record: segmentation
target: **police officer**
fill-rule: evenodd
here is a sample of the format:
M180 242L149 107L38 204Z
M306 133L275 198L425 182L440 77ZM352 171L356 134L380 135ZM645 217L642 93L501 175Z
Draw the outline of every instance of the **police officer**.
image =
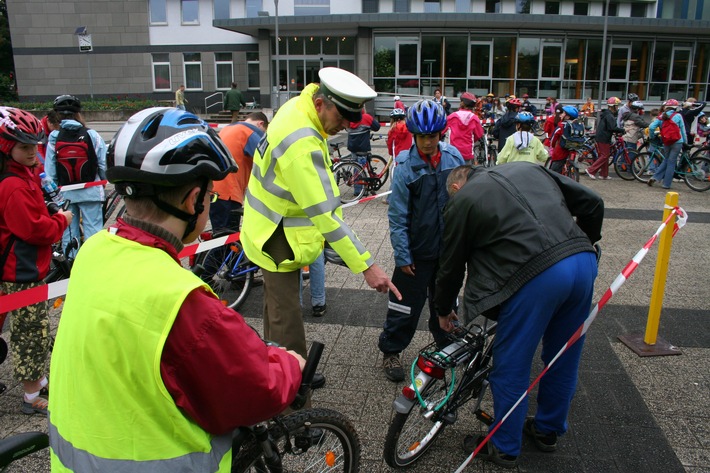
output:
M307 349L299 299L299 269L311 263L322 253L325 240L339 254L353 273L362 273L368 285L380 292L391 290L400 299L399 292L343 219L338 189L330 168L331 164L326 138L361 120L361 110L366 102L375 98L376 93L358 77L341 69L329 67L319 70L320 84L310 83L301 93L282 106L272 122L255 155L253 169L246 194L242 238L246 255L262 269L264 281L264 336L304 356ZM326 380L318 375L313 385L322 385Z

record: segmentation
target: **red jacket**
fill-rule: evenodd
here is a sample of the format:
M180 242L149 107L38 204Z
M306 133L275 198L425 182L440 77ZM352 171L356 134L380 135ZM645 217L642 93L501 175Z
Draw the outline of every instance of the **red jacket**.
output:
M50 216L46 207L39 180L33 169L22 165L11 159L5 159L5 173L11 173L16 175L4 179L0 184L0 255L4 254L14 234L15 238L2 271L2 280L12 282L37 282L42 280L48 273L52 252L51 244L60 240L67 225L67 220L63 215L57 214Z
M407 128L404 120L398 120L390 128L387 138L387 144L388 154L395 157L401 152L411 148L413 141L412 135Z
M178 406L199 425L208 432L218 435L228 432L239 426L249 426L274 416L291 403L300 385L301 373L297 360L283 350L275 347L267 347L258 335L237 312L224 306L217 298L201 289L195 289L184 301L169 333L162 353L160 368L163 382ZM119 220L115 226L118 236L149 246L163 249L180 265L176 249L164 239Z
M550 140L555 130L556 126L554 122L555 118L555 115L550 115L545 121L543 127L546 136L543 142L544 145L550 147Z
M447 116L447 127L450 131L450 144L457 148L465 160L469 160L473 159L473 143L481 138L484 133L480 120L472 111L461 109Z
M560 143L560 139L562 136L564 127L566 122L564 121L560 121L557 127L554 131L551 138L550 143L551 151L550 155L551 161L560 161L565 159L570 155L570 151L562 147Z

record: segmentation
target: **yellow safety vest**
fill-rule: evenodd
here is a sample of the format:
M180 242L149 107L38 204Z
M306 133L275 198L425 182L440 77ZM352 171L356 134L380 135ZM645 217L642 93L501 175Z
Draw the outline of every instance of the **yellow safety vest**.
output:
M370 254L343 219L339 191L332 173L325 132L318 117L313 101L313 96L319 85L309 84L298 97L288 101L278 112L258 147L245 199L244 214L241 237L246 254L255 264L272 272L290 272L310 264L321 254L326 239L354 273L362 272L374 263ZM281 223L295 259L284 261L277 266L272 257L262 249Z
M205 431L179 409L162 381L160 364L163 347L181 305L190 292L204 284L199 278L179 266L166 252L102 231L90 238L81 248L73 268L51 362L51 394L49 406L49 425L52 471L167 473L182 471L209 472L230 472L232 435L214 436Z

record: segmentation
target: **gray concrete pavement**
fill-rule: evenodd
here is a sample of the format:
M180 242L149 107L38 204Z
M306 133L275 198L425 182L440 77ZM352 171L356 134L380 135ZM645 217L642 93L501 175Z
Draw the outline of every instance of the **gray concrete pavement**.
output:
M674 239L659 335L682 351L682 356L640 358L618 340L618 336L644 331L655 268L657 245L653 248L639 268L607 305L589 331L582 361L578 391L570 413L570 431L560 441L557 453L541 454L526 440L517 471L554 472L710 472L710 309L710 289L705 271L710 265L709 225L710 221L710 193L695 193L682 183L674 183L672 190L680 193L680 204L689 214L688 223ZM405 383L393 384L382 375L377 339L386 311L387 297L368 289L360 275L352 275L347 269L326 265L327 315L321 319L311 318L306 282L304 315L308 339L327 343L321 367L327 378L327 386L314 394L314 405L339 409L353 420L363 443L363 472L391 472L382 459L382 443L392 414L391 403ZM584 177L581 182L599 192L605 199L607 209L602 242L604 253L597 282L595 302L658 227L666 191L615 178L610 181L592 181ZM378 199L345 209L344 216L387 273L394 267L387 225L386 206ZM478 427L469 412L461 412L457 423L445 430L430 451L409 471L418 472L452 472L466 458L460 447L462 436ZM37 416L25 416L19 413L21 389L12 379L9 360L0 366L0 380L11 386L0 398L0 438L30 430L46 430L46 420ZM261 329L261 288L256 287L241 312L256 328ZM42 452L16 464L10 471L48 471L48 453ZM407 364L430 339L423 322L404 358ZM467 471L502 471L475 459ZM94 125L108 140L116 128L116 124ZM534 376L543 368L538 362L532 371ZM54 328L60 314L57 310L52 315Z

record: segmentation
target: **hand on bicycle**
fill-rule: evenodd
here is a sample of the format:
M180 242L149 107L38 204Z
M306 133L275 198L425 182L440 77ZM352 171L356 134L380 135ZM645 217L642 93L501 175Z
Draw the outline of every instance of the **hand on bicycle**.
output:
M445 331L450 333L454 330L459 327L458 320L456 313L452 311L451 313L446 316L440 316L438 317L440 328Z
M67 225L70 225L72 222L73 218L73 214L71 211L67 210L60 210L56 213L58 213L62 215L66 218L67 222Z
M306 361L303 357L294 351L292 350L288 350L284 347L279 347L284 350L289 354L296 358L299 364L300 370L303 371Z
M368 286L382 293L387 293L390 289L398 300L402 300L401 294L389 278L379 266L374 264L363 272L363 275Z

